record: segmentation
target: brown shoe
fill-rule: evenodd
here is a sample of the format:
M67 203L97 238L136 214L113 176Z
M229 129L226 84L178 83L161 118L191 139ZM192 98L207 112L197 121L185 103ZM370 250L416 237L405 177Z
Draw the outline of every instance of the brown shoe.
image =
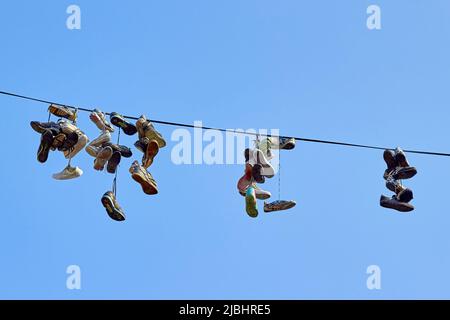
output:
M155 156L158 154L159 150L159 146L157 141L156 140L152 140L147 144L146 151L143 156L142 161L142 163L143 167L147 169L149 167L150 167L153 162Z
M143 190L143 192L149 195L154 195L158 193L157 185L156 182L150 173L142 166L137 162L139 161L134 161L131 166L129 170L131 174L133 179L140 184Z
M51 104L48 109L48 111L52 114L56 116L61 117L68 119L72 121L76 121L77 117L77 113L73 110L67 107L63 106L55 105L56 104Z
M151 122L143 115L137 120L136 125L136 127L138 132L139 138L147 137L150 140L156 140L159 146L159 148L162 148L166 146L166 142L160 133L156 130Z

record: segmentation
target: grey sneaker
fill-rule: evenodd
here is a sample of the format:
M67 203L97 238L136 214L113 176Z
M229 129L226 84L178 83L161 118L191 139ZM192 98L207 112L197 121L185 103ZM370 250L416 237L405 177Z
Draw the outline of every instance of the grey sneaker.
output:
M124 221L126 218L125 214L123 210L118 203L116 198L113 192L109 191L102 196L101 201L107 212L110 218L116 221Z
M290 209L296 206L296 202L294 201L278 200L271 203L268 203L264 202L264 212L270 212L286 210Z

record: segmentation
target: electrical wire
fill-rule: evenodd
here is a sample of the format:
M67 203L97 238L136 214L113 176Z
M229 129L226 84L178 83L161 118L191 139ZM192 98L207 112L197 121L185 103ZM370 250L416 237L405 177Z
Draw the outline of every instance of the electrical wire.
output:
M268 135L269 137L282 138L284 139L293 138L297 141L335 145L350 147L380 150L394 150L394 148L351 143L336 141L325 140L288 136ZM199 126L181 123L149 119L151 122L163 125L191 128L196 128L205 130L209 130L254 136L258 136L257 133L234 131L236 130L203 126ZM66 107L80 111L89 112L95 111L92 109L78 107L47 100L41 99L4 91L0 91L0 94L3 95L27 100L47 104L53 104ZM428 151L416 150L403 150L404 152L417 154L450 157L450 153ZM122 115L125 119L138 120L138 117ZM111 115L107 111L105 115Z

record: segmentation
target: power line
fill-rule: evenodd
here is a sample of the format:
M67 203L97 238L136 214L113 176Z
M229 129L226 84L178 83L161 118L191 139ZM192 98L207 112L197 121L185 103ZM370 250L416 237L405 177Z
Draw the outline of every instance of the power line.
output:
M293 138L298 141L344 146L378 150L393 150L395 149L386 147L367 145L350 143L335 141L315 139L296 137L285 136L269 135L269 136L277 138ZM258 133L242 132L229 129L218 128L203 126L199 126L181 123L149 119L151 122L164 125L181 127L202 129L205 130L212 130L237 134L242 134L254 136L258 136ZM10 92L0 91L0 94L17 98L48 104L53 104L66 107L80 111L89 112L95 111L92 109L77 107L52 101L35 98ZM404 152L409 153L428 155L450 157L450 153L437 152L414 150L403 150ZM138 117L124 115L123 117L132 120L138 120ZM105 115L110 115L110 113L106 111Z

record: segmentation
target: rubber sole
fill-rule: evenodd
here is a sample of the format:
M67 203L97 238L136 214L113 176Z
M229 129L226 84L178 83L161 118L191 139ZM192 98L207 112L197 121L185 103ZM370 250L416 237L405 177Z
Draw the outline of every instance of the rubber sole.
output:
M133 173L132 176L133 179L140 184L144 193L150 195L154 195L158 194L158 192L157 188L144 179L141 175L137 173Z
M46 132L41 136L41 140L38 151L37 156L37 158L39 162L44 163L47 161L50 149L53 142L53 137L51 133L50 132Z
M121 212L114 208L113 202L111 198L109 197L103 196L105 197L102 197L101 201L107 212L107 213L112 220L119 221L123 221L126 219L124 215Z
M121 156L120 152L117 151L116 150L108 161L107 166L107 172L113 174L115 173L119 164L121 160Z
M408 203L404 203L402 202L396 201L387 197L382 196L380 199L380 206L384 207L385 208L392 209L401 212L409 212L414 210L414 206Z
M151 166L155 157L159 152L159 147L158 143L154 140L153 140L149 142L147 146L146 151L143 158L143 167L147 168Z
M258 211L256 207L256 199L252 196L247 194L245 198L246 204L246 211L249 216L253 218L256 218L258 215Z
M110 118L112 124L122 129L124 133L131 136L137 133L137 128L133 125L129 123L120 117L116 116L112 116L111 119Z

